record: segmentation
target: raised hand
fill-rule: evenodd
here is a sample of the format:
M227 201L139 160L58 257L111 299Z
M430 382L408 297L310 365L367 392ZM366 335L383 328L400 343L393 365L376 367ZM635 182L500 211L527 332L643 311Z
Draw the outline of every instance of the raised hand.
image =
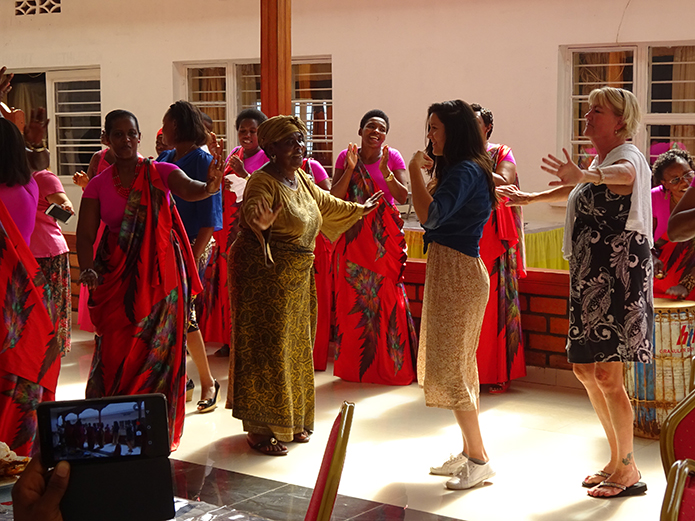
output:
M389 154L389 149L388 145L384 145L379 163L379 168L385 179L391 173L388 166Z
M421 150L414 153L409 163L409 170L415 169L420 170L424 169L428 170L432 168L434 164L433 159L423 151Z
M232 155L229 159L228 164L236 175L241 178L245 178L249 175L244 166L243 160L236 155Z
M383 196L383 191L380 190L373 195L365 201L364 205L365 209L363 215L367 215L377 208L379 202Z
M543 164L541 169L559 178L559 180L550 182L548 186L573 186L584 181L584 174L580 168L573 162L567 150L563 148L563 152L567 160L567 163L550 154L545 158L542 159Z
M275 208L271 209L269 204L264 199L259 199L258 203L255 209L255 216L252 222L259 230L263 231L269 228L274 222L278 216L282 208L282 204L278 204Z
M73 183L79 186L84 190L84 189L87 185L89 181L89 178L87 174L83 171L79 171L74 174L72 178Z
M223 140L219 140L219 143L216 139L209 147L213 158L208 168L206 190L208 193L213 194L219 190L224 178L224 173L225 165L222 158Z
M357 144L351 143L348 146L345 161L344 170L348 170L352 171L356 168L359 157L359 153Z
M24 132L25 141L30 145L36 148L42 147L47 134L48 121L47 116L46 109L42 107L36 109L32 109L29 123L25 125Z

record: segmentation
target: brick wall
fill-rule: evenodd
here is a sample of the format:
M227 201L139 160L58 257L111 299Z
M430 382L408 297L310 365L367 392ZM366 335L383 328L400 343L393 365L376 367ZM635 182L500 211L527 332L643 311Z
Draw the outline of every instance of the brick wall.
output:
M526 364L532 366L571 369L571 365L567 361L565 348L568 325L569 271L561 270L546 270L529 268L527 277L519 281L520 302L522 321L522 328L525 345Z
M532 366L571 369L566 358L565 349L568 321L569 272L561 270L545 270L530 268L527 277L519 281L522 327L525 346L526 364ZM408 259L405 271L405 286L416 328L419 334L422 305L422 299L425 280L426 259Z
M545 270L530 268L527 277L519 281L522 327L525 345L526 364L532 366L570 369L565 353L565 344L568 326L569 275L567 271L557 270ZM408 259L404 274L406 290L417 333L419 333L422 310L422 299L425 280L426 259ZM76 239L74 233L64 233L70 252L72 287L72 303L73 311L77 310L79 294L79 270L76 252Z

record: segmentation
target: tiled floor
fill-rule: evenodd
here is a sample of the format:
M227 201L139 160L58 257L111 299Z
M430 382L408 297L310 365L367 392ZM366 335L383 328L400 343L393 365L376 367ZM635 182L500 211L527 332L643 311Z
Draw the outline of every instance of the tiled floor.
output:
M268 457L249 451L240 422L222 407L204 416L195 412L194 402L188 404L182 445L172 456L176 461L178 491L214 504L229 504L273 520L302 519L321 461L328 432L343 400L357 403L342 481L334 519L432 520L450 518L475 521L520 520L543 521L570 520L658 520L665 486L657 441L636 438L635 456L649 490L643 497L604 500L589 498L579 482L590 472L600 469L608 458L608 449L602 438L602 432L584 392L579 389L571 373L530 368L530 377L516 382L505 395L482 394L481 429L497 476L481 487L466 491L449 491L444 488L445 478L428 475L428 469L461 449L460 434L449 411L425 408L421 390L417 386L393 387L348 383L332 376L330 371L316 373L317 405L316 430L309 444L292 444L288 457ZM60 400L83 397L91 356L91 336L75 330L72 352L64 359L57 395ZM227 359L209 356L213 373L227 393ZM188 362L194 381L198 381L193 364ZM210 345L208 351L211 356L218 346Z

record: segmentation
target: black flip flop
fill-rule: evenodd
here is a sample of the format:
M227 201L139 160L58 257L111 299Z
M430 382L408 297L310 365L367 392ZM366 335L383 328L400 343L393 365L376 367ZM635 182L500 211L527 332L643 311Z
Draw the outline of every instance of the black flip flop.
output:
M282 450L277 451L275 450L267 450L271 447L279 446L280 442L276 438L272 437L261 441L255 444L247 437L247 442L250 447L254 450L258 451L262 454L270 456L284 456L288 454L287 446Z
M600 488L605 487L617 488L622 490L618 494L611 496L591 496L600 499L607 499L640 495L647 491L647 485L642 482L638 482L631 486L627 487L621 484L605 481L595 486Z

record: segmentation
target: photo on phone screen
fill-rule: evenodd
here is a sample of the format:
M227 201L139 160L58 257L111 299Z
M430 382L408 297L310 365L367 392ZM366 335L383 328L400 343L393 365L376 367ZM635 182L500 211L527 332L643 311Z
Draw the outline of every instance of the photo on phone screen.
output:
M68 223L73 214L53 202L44 213L64 223Z
M91 462L95 463L99 460L165 456L169 454L165 401L163 397L150 395L73 401L69 402L51 402L40 406L39 425L42 455L48 465L52 465L61 460L73 462Z

